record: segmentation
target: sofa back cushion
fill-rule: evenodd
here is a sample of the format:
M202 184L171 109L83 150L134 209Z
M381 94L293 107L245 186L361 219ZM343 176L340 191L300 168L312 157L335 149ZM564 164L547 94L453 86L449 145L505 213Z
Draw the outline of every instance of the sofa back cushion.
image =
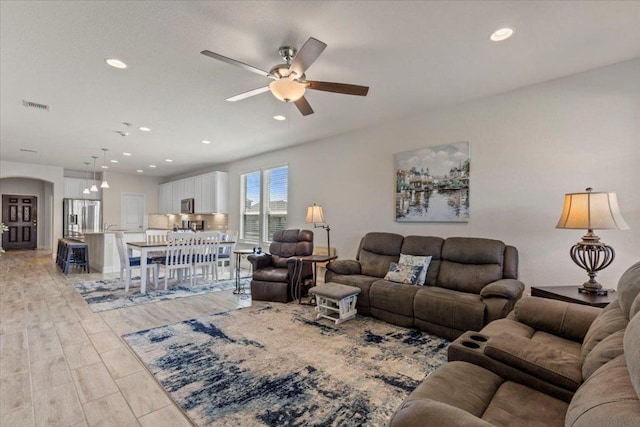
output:
M417 256L430 256L432 257L428 268L424 285L429 286L434 285L440 269L441 255L444 239L438 237L424 236L406 236L403 241L401 249L402 254Z
M287 268L287 259L292 256L308 256L313 254L313 232L309 230L289 229L274 232L272 243L270 244L269 251L272 257L273 263L276 267Z
M628 319L620 307L618 299L605 307L592 323L589 328L586 334L582 344L581 354L583 363L589 354L599 343L612 334L618 331L623 330L628 326Z
M445 240L442 251L442 260L437 278L436 285L445 288L464 292L477 293L487 284L503 278L503 268L505 252L505 244L497 240L478 238L467 238L453 237Z
M630 380L635 391L638 399L640 399L640 345L637 344L640 343L640 314L636 314L630 322L626 330L623 343L624 347L624 352L627 366L630 376Z
M365 235L361 242L360 249L357 257L361 265L361 274L376 277L384 277L388 270L391 262L398 262L403 239L403 236L391 233L373 232Z
M619 280L617 288L619 303L628 320L632 318L631 308L634 301L640 292L640 262L637 262L625 271Z

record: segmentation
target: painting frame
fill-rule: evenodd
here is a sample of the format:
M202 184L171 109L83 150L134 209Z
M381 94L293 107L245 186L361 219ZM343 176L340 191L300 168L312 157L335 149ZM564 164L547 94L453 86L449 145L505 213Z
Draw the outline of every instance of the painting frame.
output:
M427 222L444 223L468 223L470 219L470 211L469 207L471 174L471 148L468 140L454 143L426 147L394 154L396 178L396 222L403 223Z

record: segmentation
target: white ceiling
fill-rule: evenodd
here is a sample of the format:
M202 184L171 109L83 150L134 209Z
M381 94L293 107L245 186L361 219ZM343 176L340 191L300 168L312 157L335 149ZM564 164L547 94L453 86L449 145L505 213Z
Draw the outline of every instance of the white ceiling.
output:
M640 56L640 1L454 1L404 2L396 1L164 2L122 1L16 2L3 0L0 4L1 52L0 156L3 160L55 165L82 171L92 155L103 157L101 147L109 148L108 158L120 160L111 170L134 175L137 168L153 176L170 176L330 136L607 65ZM268 84L268 79L199 54L204 48L266 70L281 62L276 50L285 43L299 48L311 35L329 46L306 73L309 79L371 86L367 98L311 91L305 95L316 113L302 118L293 105L281 103L268 92L233 104L224 98ZM501 26L513 26L516 35L503 43L489 42L488 35ZM107 66L103 60L114 57L123 60L130 67L121 71ZM50 113L22 107L23 100L51 105ZM283 113L290 119L279 123L271 117ZM139 125L152 128L148 134L138 130ZM129 137L120 136L113 131L130 131ZM37 154L20 152L21 148L38 150ZM200 143L204 138L213 141L209 146ZM122 121L135 125L127 130Z

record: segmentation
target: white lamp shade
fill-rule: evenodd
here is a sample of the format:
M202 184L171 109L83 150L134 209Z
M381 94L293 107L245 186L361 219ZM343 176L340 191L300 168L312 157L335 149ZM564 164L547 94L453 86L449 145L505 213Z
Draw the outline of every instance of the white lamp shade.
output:
M313 206L309 206L307 210L306 218L305 219L305 223L324 223L325 221L324 219L323 208L315 204Z
M90 194L90 191L88 187L85 187L83 191L83 194Z
M110 188L108 182L105 180L103 180L100 187L104 189L106 189Z
M576 229L628 229L628 226L621 214L617 201L616 193L612 192L587 192L583 193L574 193L566 194L562 214L555 228Z
M306 86L303 84L285 78L285 79L276 80L270 83L269 87L273 95L280 100L286 102L292 102L296 101L301 98L304 94L306 90Z
M91 186L90 191L91 192L98 192L98 189L96 184L95 183Z

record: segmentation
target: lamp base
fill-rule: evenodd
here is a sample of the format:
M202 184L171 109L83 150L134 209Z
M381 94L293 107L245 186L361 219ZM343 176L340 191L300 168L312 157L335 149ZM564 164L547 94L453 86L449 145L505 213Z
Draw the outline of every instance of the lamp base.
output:
M594 288L584 287L584 284L583 286L578 288L579 293L583 293L596 296L604 296L608 295L608 291L607 289L599 288Z

